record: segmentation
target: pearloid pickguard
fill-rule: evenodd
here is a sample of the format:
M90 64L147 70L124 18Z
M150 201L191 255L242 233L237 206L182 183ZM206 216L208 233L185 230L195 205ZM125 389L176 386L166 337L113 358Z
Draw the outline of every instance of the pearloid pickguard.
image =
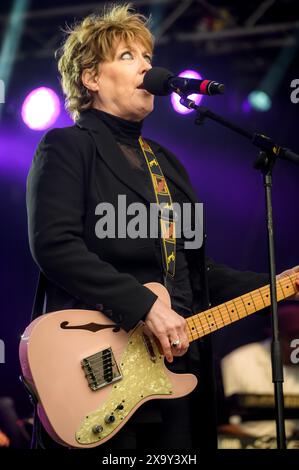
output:
M156 362L152 361L146 348L142 337L143 327L141 326L134 331L130 337L120 362L118 364L123 376L120 381L116 382L106 400L100 409L90 410L76 433L76 439L81 444L89 444L97 442L107 436L117 428L126 418L131 411L139 404L149 397L155 397L155 395L172 395L172 385L165 371L164 358L159 352L158 348L154 340L151 341L156 357ZM105 424L105 417L112 414L116 418L114 422L110 424ZM101 425L104 429L99 435L95 434L92 429L96 425ZM115 410L120 403L124 406L123 410ZM101 393L100 390L93 393Z

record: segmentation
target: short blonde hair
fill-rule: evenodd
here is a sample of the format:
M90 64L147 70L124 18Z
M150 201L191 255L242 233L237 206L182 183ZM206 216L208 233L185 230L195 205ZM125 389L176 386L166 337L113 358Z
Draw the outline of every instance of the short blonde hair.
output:
M153 51L154 43L154 39L148 27L150 20L151 19L135 12L130 3L125 4L117 4L105 7L101 15L91 15L87 17L82 21L66 31L67 37L61 48L57 51L59 58L58 63L58 67L61 77L61 83L63 91L65 95L65 107L75 122L78 119L80 112L89 108L92 106L92 97L87 89L82 82L82 73L84 69L90 69L92 73L96 73L98 64L103 61L112 61L115 54L115 47L121 39L128 44L138 40L149 52Z

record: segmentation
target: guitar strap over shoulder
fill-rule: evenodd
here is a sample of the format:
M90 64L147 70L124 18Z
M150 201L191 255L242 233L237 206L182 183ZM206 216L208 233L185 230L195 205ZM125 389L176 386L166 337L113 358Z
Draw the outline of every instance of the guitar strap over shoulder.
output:
M159 218L161 239L162 257L164 276L164 283L167 288L167 279L169 275L172 279L175 275L176 255L176 241L175 218L171 195L164 175L157 159L153 151L147 142L140 136L138 140L148 167L159 211Z

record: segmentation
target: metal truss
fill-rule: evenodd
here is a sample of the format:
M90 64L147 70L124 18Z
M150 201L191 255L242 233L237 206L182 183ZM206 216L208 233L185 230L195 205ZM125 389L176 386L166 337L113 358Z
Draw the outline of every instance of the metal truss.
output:
M216 19L220 8L204 0L140 0L133 3L137 8L142 7L153 8L163 7L163 14L159 25L155 27L156 47L177 43L199 45L201 55L219 55L264 48L277 48L293 46L296 42L296 34L299 28L299 21L284 22L260 23L266 12L275 4L276 0L265 0L259 3L258 7L252 11L242 26L237 26L237 20L223 29L212 31L204 31L198 30L198 16L195 14L193 27L190 27L190 12L193 7L200 7ZM39 59L53 58L56 49L60 46L62 39L62 29L66 23L70 24L75 20L97 11L102 7L100 2L28 11L19 19L26 21L20 48L14 59L18 61L30 58ZM0 20L0 29L4 30L8 17L1 15ZM183 28L186 13L188 16L188 32Z

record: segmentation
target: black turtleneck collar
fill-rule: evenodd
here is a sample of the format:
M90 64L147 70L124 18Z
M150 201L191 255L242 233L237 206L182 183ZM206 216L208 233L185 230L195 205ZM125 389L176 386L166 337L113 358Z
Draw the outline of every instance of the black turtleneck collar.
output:
M133 121L129 121L114 115L108 113L98 109L92 108L89 110L104 122L104 123L110 130L113 134L115 138L118 142L123 143L134 146L139 146L138 140L141 134L143 124L143 120L138 122Z

